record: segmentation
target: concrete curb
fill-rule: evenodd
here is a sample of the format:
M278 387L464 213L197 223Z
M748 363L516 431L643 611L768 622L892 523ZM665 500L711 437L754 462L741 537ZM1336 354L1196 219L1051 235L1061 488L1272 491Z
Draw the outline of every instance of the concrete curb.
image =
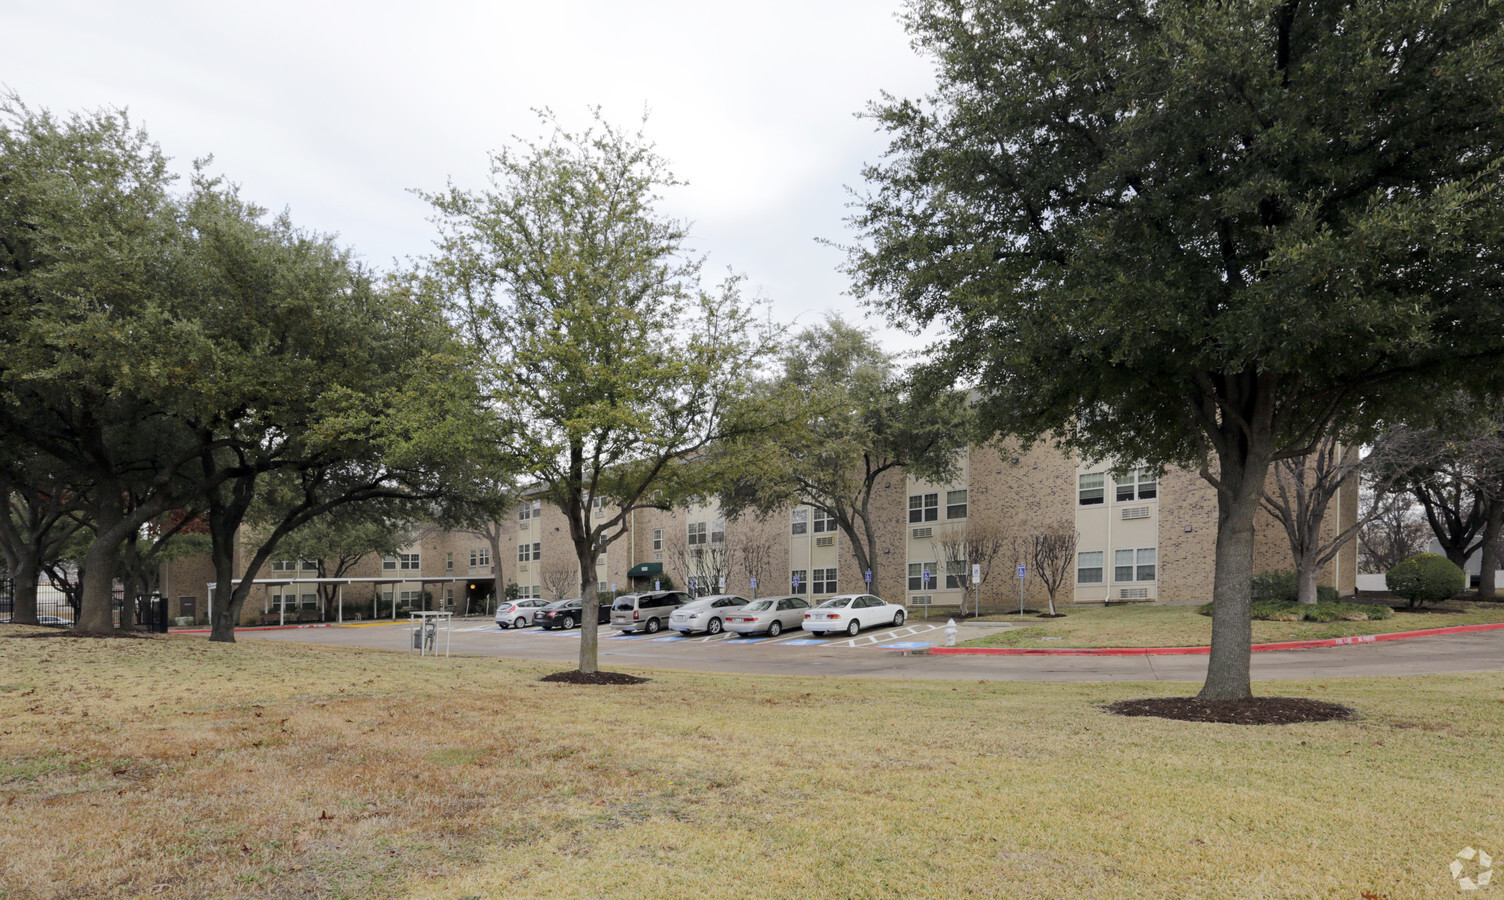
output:
M1085 656L1136 656L1209 655L1210 647L1198 647L1142 648L994 648L932 647L927 651L929 655ZM1453 634L1484 632L1504 629L1504 623L1476 624L1415 631L1355 636L1330 639L1256 644L1251 647L1254 652L1321 648Z

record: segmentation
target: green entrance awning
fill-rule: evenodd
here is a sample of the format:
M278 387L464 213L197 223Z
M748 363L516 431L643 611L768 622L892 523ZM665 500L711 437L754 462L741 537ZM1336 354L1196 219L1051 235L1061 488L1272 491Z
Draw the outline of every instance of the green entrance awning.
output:
M663 564L659 562L651 562L639 564L631 568L628 573L628 577L633 578L641 578L653 576L661 574L663 570Z

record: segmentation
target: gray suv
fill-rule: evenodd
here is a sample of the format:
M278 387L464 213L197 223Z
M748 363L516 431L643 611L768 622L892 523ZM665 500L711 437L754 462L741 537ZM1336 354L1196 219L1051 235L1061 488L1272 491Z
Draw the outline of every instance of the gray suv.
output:
M617 598L612 605L610 625L614 628L630 633L641 631L652 634L657 632L668 623L669 616L676 609L691 600L686 593L679 591L653 591L622 595Z

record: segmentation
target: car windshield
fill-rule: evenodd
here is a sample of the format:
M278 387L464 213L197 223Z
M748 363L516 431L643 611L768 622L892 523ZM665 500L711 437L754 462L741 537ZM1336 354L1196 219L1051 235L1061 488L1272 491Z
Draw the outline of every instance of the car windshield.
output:
M748 604L745 608L746 611L763 611L771 608L773 602L769 600L759 600Z
M852 598L846 597L838 597L829 599L821 603L817 608L823 609L840 608L844 608L851 603Z
M546 610L555 610L562 609L569 605L570 601L568 600L561 600L549 604L542 608Z

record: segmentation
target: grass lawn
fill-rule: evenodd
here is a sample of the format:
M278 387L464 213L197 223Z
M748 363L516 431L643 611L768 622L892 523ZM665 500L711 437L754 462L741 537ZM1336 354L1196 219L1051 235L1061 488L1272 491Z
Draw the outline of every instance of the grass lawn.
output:
M124 639L26 638L34 629L0 625L0 897L408 897L415 898L1080 897L1418 897L1456 894L1447 866L1465 845L1504 857L1504 789L1497 754L1504 741L1504 674L1279 683L1261 690L1351 704L1357 721L1253 728L1107 716L1097 707L1119 699L1187 693L1189 685L944 683L732 676L653 671L648 684L615 689L539 683L549 665L486 659L412 659L404 654L259 641L213 646L200 637Z
M1045 648L1206 646L1210 641L1212 618L1198 614L1193 606L1138 604L1107 607L1056 607L1067 615L1057 619L1042 619L1032 615L988 617L987 621L1006 621L1028 626L982 638L960 642L960 646ZM1411 612L1397 610L1391 618L1379 621L1322 623L1253 621L1253 638L1256 643L1325 639L1350 636L1399 632L1463 625L1504 622L1504 603L1450 601L1435 608Z

